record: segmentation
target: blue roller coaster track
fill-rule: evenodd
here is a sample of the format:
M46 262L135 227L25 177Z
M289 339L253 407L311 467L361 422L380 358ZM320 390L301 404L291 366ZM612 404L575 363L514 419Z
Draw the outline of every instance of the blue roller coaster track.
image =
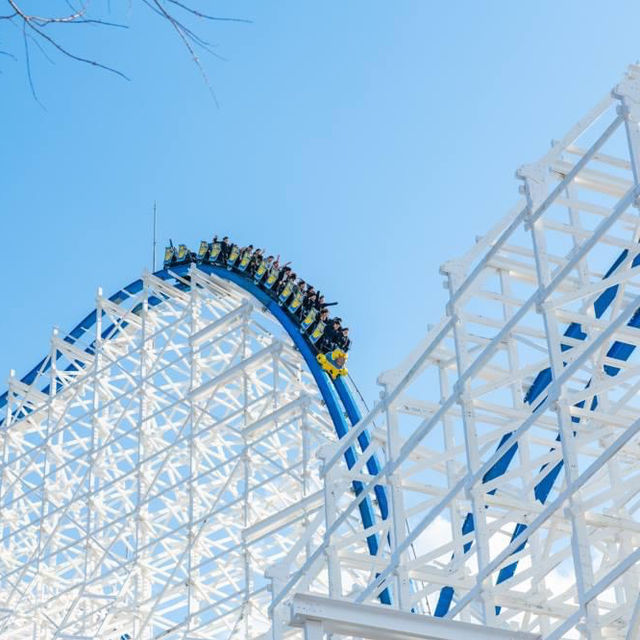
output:
M524 402L533 408L534 414L544 402L543 394L552 382L552 368L548 367L539 372L525 395ZM534 496L541 504L545 504L564 464L561 460L553 466L546 464L540 468L539 473L544 475L534 488ZM483 483L488 483L505 474L518 449L516 441L483 477ZM619 291L619 285L612 285L603 291L592 304L596 320L601 318L614 301ZM607 358L624 362L629 358L635 349L635 345L615 340L607 352ZM438 617L446 616L451 607L455 593L453 587L445 587L441 590L434 614ZM588 336L579 323L572 322L564 332L564 336L570 339L584 341ZM629 249L624 249L603 277L604 281L629 262ZM518 562L514 561L499 571L497 581L498 585L514 576L517 569ZM473 514L467 513L462 526L463 536L474 532L474 523ZM640 328L640 309L637 309L627 324L630 328ZM605 375L612 377L618 375L620 368L604 363L603 368ZM525 523L518 523L514 528L511 541L528 528ZM513 436L513 432L508 432L501 438L498 449L504 446ZM598 407L598 396L594 394L588 407L592 411ZM631 268L637 267L640 263L640 252L631 260ZM472 546L472 540L463 544L463 554L468 553ZM562 343L561 348L564 353L573 348L572 345ZM513 555L524 549L526 541L513 551ZM575 406L582 409L587 401L583 400ZM580 418L573 416L571 421L575 424L580 422ZM496 614L500 614L500 607L496 607ZM497 490L493 489L488 493L495 494ZM555 439L560 442L560 434ZM588 381L586 388L591 385Z
M343 376L333 380L319 365L311 348L300 332L299 327L272 297L243 275L220 266L203 263L196 266L202 271L232 282L256 299L277 319L305 360L325 403L338 438L343 438L362 417L361 412L351 390ZM190 286L185 279L191 264L181 264L157 271L153 275L183 290L188 290ZM67 343L74 345L96 325L97 311L93 310L63 338ZM119 304L140 292L143 287L143 279L138 279L110 296L109 301ZM365 531L376 524L376 512L370 499L366 498L359 503L360 516ZM52 361L47 357L40 361L21 381L28 386L51 367ZM376 485L375 492L380 519L385 520L389 517L388 499L384 487ZM380 549L380 540L378 534L372 534L367 537L368 552L373 556L377 556ZM367 470L373 475L380 473L381 465L375 454L370 454L366 461ZM351 446L344 454L347 467L352 469L358 461L358 452ZM365 452L371 443L368 432L363 432L357 437L361 452ZM379 596L380 603L391 604L392 599L389 590L385 589ZM117 328L112 325L102 331L102 339L116 335ZM354 479L353 490L357 497L363 490L363 483ZM148 301L149 306L156 306L163 302L162 298L151 296ZM8 391L0 396L0 410L7 405ZM95 340L84 350L90 354L95 351ZM50 388L46 385L41 391L48 393ZM121 323L122 328L127 323Z
M232 282L254 297L279 322L303 357L324 400L338 438L343 438L363 416L345 377L339 377L334 380L320 367L310 346L300 332L298 326L270 295L258 287L254 282L240 274L220 266L205 264L196 265L202 271ZM365 530L375 526L377 517L386 520L389 516L389 504L385 487L376 485L377 513L370 499L362 500L359 505L360 516ZM550 367L538 372L523 401L537 411L544 399L543 393L553 381ZM544 476L535 487L535 497L542 505L546 502L563 466L560 460L553 466L545 465L539 470ZM190 286L185 280L191 264L183 264L157 271L153 275L185 291ZM482 482L487 483L505 474L518 450L518 444L514 443L485 475ZM68 343L74 345L96 325L97 311L93 310L63 338ZM594 315L600 319L616 298L620 286L614 285L605 290L594 302ZM455 590L451 587L442 587L434 615L440 617L447 616L455 596ZM143 281L138 279L113 294L108 300L120 304L143 290ZM626 361L634 351L635 346L621 341L614 341L607 354L608 358ZM51 360L44 357L21 381L29 386L51 367ZM585 340L587 335L579 323L571 323L563 335L574 340ZM602 278L607 279L629 261L629 250L624 250ZM368 552L373 556L378 556L381 542L379 534L367 535ZM497 582L502 583L515 574L519 562L515 561L500 570ZM367 471L376 476L382 468L376 455L370 452L366 461ZM359 453L350 446L344 455L347 466L350 470L357 464ZM372 443L368 431L363 431L358 438L360 453L364 454ZM474 531L474 516L469 512L463 521L462 534L467 535ZM385 588L378 597L383 604L391 604L392 598L389 588ZM620 369L606 363L603 367L606 376L616 376ZM627 324L631 327L640 328L640 308ZM353 480L353 490L357 497L363 490L362 481ZM520 523L515 526L512 540L527 528L526 524ZM102 331L102 338L114 335L115 326L111 325ZM501 438L498 448L503 447L514 434L508 433ZM158 306L164 299L152 296L149 300L150 306ZM8 403L8 391L0 396L0 409ZM590 404L590 410L595 410L599 400L594 394ZM640 266L640 252L632 260L631 267ZM462 546L465 554L472 548L473 542L469 541ZM90 354L94 351L94 342L84 349ZM564 343L561 350L566 351L573 347ZM576 406L584 408L586 400ZM581 420L573 416L574 424ZM525 542L513 554L523 549ZM48 386L41 390L47 394ZM500 608L496 606L496 613L500 614Z

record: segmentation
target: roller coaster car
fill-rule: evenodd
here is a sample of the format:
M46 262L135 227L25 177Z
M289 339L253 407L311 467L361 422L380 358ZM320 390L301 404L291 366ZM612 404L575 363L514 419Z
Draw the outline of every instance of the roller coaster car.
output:
M294 296L292 300L288 306L288 311L292 314L297 313L304 299L304 292L298 291Z
M294 284L295 283L289 282L284 286L279 296L279 304L281 305L285 304L287 300L293 292Z
M316 356L316 359L324 371L326 371L331 377L334 380L341 376L347 375L348 371L345 366L348 356L344 351L339 348L336 348L332 351L325 354L321 353Z
M209 252L209 243L205 241L201 241L197 256L198 263L204 262Z
M238 246L234 244L231 248L227 261L227 268L230 269L233 267L237 260L240 252Z
M164 258L164 268L168 268L174 263L176 255L176 251L175 247L171 246L167 246L165 249Z
M177 249L176 260L176 264L185 264L190 262L191 257L191 253L188 248L186 244L180 244Z
M279 273L279 269L273 266L268 273L264 285L266 289L271 289L276 281L278 277Z
M267 270L268 265L266 261L262 260L258 266L255 272L253 277L255 282L258 283L263 277Z
M309 336L309 340L314 344L318 342L318 341L322 336L324 332L326 325L323 321L319 321Z
M306 332L312 325L316 318L318 313L317 309L312 308L305 316L302 320L300 330L302 333Z
M221 242L215 242L210 245L209 263L213 263L216 262L221 251L222 247Z
M247 268L251 259L251 251L244 251L237 266L237 269L242 272L246 271Z

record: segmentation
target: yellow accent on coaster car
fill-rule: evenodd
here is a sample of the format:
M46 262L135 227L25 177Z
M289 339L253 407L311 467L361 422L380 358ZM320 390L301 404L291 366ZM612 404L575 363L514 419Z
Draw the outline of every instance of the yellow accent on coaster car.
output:
M338 377L347 375L348 371L345 365L348 355L343 350L336 348L331 352L324 354L320 353L316 357L317 362L321 365L322 369L328 373L334 380Z

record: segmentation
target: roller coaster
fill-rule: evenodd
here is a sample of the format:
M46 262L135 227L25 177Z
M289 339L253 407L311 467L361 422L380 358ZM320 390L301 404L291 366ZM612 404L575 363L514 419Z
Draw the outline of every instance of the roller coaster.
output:
M300 332L313 352L317 352L316 359L323 369L334 379L348 375L346 364L351 339L342 334L349 328L341 328L342 319L337 317L332 320L341 331L335 331L330 325L332 321L329 317L328 307L338 303L325 303L322 295L296 275L288 266L280 266L279 261L271 256L266 257L261 249L253 250L253 246L242 248L232 242L219 241L215 235L213 242L201 241L198 253L192 251L184 244L174 247L172 241L165 250L164 269L194 263L211 267L220 267L246 278L246 284L252 285L252 292L258 289L271 297L291 319L296 320Z
M168 251L163 269L143 276L107 298L99 290L95 309L66 335L53 333L49 353L23 378L11 377L0 402L3 412L0 487L0 638L132 639L319 638L558 638L640 639L640 370L636 346L640 343L640 68L631 66L620 83L537 162L518 171L523 199L464 256L440 268L450 296L445 315L396 368L380 374L381 398L370 411L362 403L350 378L327 365L286 305L241 270L219 263L212 244Z

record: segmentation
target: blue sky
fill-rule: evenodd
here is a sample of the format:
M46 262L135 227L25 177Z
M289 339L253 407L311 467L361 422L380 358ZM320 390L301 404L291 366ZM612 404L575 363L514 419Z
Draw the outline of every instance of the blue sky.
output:
M340 314L351 327L354 346L349 367L368 399L374 399L376 374L396 364L442 314L446 298L437 267L447 259L461 254L513 205L518 196L514 170L538 157L617 82L627 65L640 57L637 32L640 13L638 2L420 2L416 1L276 2L238 0L211 3L213 13L252 19L252 24L208 23L199 27L226 60L204 59L219 101L217 108L196 68L170 29L135 0L128 18L132 27L126 32L76 26L69 45L127 73L131 82L57 57L53 66L34 51L33 80L44 109L30 95L19 32L0 22L0 49L13 51L20 59L0 58L0 213L4 238L4 302L0 322L0 387L11 368L24 375L47 350L52 326L68 330L92 307L99 284L107 295L137 277L150 264L152 203L158 202L160 244L171 238L193 244L217 231L291 259L299 273L340 303ZM112 2L115 11L128 3Z

